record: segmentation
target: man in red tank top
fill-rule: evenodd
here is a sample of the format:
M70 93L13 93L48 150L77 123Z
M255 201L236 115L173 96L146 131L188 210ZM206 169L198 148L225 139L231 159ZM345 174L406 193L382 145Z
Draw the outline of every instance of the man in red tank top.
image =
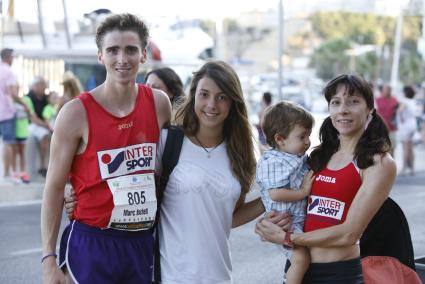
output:
M398 101L392 94L392 87L388 85L384 85L379 88L380 92L380 96L375 99L376 109L377 113L383 118L388 129L391 142L391 153L394 157L394 151L397 141L396 137L397 127L395 123L396 119L396 114L398 106Z
M54 133L52 139L50 161L44 192L41 216L43 282L47 283L71 280L77 283L151 283L152 250L153 240L150 228L153 223L156 210L155 186L153 180L153 172L155 168L156 145L159 138L159 130L170 121L171 107L166 93L136 84L136 77L140 63L146 62L146 47L149 34L146 25L134 15L128 14L111 15L103 21L97 29L96 38L99 62L106 67L107 73L105 82L89 92L81 94L78 99L71 101L64 106L58 116ZM62 236L60 252L60 270L56 262L56 245L62 211L65 184L69 175L78 200L72 222L65 230Z

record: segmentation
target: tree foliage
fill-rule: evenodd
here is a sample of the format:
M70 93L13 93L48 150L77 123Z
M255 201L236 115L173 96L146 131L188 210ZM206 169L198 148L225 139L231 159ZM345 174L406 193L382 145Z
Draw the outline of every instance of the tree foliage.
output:
M333 39L326 42L316 50L312 57L311 64L313 66L316 68L317 75L321 78L325 80L329 80L337 74L345 72L348 68L349 61L349 57L344 52L351 47L347 40L341 39Z
M334 71L329 70L329 65L335 65L348 68L354 66L356 70L350 70L346 69L345 71L354 71L372 80L379 78L388 80L388 71L382 66L390 66L387 61L392 59L393 48L395 37L396 18L371 14L362 14L346 12L317 12L311 17L313 32L322 39L322 45L316 49L312 58L311 65L316 68L318 76L324 79L335 76L338 73L330 74ZM403 20L402 39L403 45L400 60L400 79L404 82L415 82L423 80L422 61L417 51L417 41L421 35L421 18L417 16L404 16ZM345 51L340 49L347 49L361 45L375 45L377 50L355 57L355 64L345 63L354 60L346 57ZM382 54L383 49L389 50L389 54ZM329 63L324 59L330 59Z

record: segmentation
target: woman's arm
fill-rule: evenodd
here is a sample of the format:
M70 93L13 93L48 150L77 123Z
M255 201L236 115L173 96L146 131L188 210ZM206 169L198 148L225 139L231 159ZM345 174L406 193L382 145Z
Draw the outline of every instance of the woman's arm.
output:
M396 171L396 166L394 161L389 154L382 157L376 156L374 165L363 171L363 178L362 185L353 201L344 223L339 225L306 233L298 234L292 234L289 239L296 245L312 247L326 247L345 246L355 244L358 240L370 221L382 205L385 200L388 196L394 182ZM260 236L266 240L277 243L285 243L285 232L273 224L267 221L263 221L257 225L256 231Z
M246 203L244 203L245 195L243 200L239 199L235 210L233 214L232 227L233 228L243 225L253 220L263 213L265 209L264 208L260 197L256 199ZM266 220L285 230L288 230L292 222L292 218L289 214L285 213L280 213L273 211L268 213L265 217L261 218L258 222L261 222L261 220Z
M262 214L265 210L261 202L261 198L257 198L249 202L245 202L246 197L246 193L242 193L236 205L233 213L232 228L240 226L249 222L253 220Z
M74 211L78 201L73 188L71 187L70 186L69 192L69 196L65 196L64 200L64 204L65 210L69 220L72 220L73 216L73 211Z

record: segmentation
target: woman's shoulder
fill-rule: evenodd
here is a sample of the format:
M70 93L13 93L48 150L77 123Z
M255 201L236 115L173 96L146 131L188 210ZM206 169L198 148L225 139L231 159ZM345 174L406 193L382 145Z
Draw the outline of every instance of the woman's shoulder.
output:
M375 154L374 157L374 162L381 164L383 166L395 166L396 164L394 159L389 152L384 154Z
M380 174L384 173L391 174L396 173L396 163L394 159L389 153L384 153L386 154L375 154L373 158L374 164L368 168L367 167L366 172L379 172Z

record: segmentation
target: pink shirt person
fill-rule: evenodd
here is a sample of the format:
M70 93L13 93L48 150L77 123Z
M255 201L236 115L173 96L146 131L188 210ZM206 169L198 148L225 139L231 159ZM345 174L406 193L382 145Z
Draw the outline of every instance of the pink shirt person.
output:
M17 81L16 77L11 68L7 63L1 62L0 65L0 121L8 120L13 118L15 114L15 109L13 99L11 95L8 91L10 86L17 85Z
M390 132L391 131L396 131L397 129L395 122L396 115L398 103L397 99L393 96L391 94L391 87L389 86L383 86L382 88L381 95L375 99L376 109L378 113L384 120Z

